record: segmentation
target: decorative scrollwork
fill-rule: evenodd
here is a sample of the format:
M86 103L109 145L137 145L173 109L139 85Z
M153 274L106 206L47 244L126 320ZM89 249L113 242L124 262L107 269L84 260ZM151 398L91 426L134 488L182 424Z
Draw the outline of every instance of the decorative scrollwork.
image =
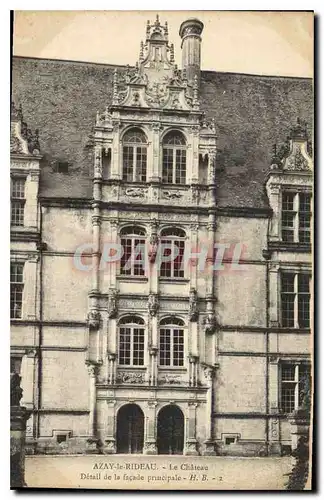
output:
M117 383L134 384L143 384L144 382L144 373L138 372L118 372L117 374L116 381Z
M159 305L158 298L157 294L153 293L150 293L148 300L148 311L151 317L157 316L156 315L159 309Z
M117 290L113 288L111 288L108 293L108 317L111 319L116 318L118 312L117 303Z
M94 329L99 329L101 317L100 312L96 310L92 310L88 313L87 320L87 321L89 328Z
M195 322L198 320L199 313L198 304L198 298L196 289L192 288L190 291L189 304L189 317L190 321Z

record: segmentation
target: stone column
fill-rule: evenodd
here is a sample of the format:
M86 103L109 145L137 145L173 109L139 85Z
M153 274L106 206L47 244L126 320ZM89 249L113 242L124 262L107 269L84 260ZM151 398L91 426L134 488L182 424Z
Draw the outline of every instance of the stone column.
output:
M281 455L280 432L280 427L278 415L279 413L278 390L279 368L278 361L278 357L270 357L269 362L269 399L270 413L274 415L269 419L269 455Z
M89 415L88 432L88 436L86 448L87 453L98 453L97 446L98 440L96 436L96 379L98 368L95 364L88 364L89 380Z
M205 367L205 375L208 387L206 397L206 409L205 438L203 455L216 455L215 448L215 444L213 439L212 430L212 409L213 387L214 369L211 367Z
M148 152L152 151L151 158L153 156L152 169L150 175L150 182L159 182L160 178L160 133L161 127L160 122L156 122L152 124L152 135L153 139L152 144L152 150L150 147Z
M122 149L122 145L120 142L120 124L118 120L114 120L113 127L113 133L114 131L113 138L112 156L111 167L111 179L119 180L122 178L121 171L120 153Z
M279 264L275 263L269 262L269 319L270 327L279 327L278 306L278 286L279 268Z
M100 216L100 210L98 204L94 203L93 206L94 215L92 217L93 242L93 249L92 258L93 264L92 271L93 275L92 286L92 290L96 292L99 291L99 277L100 255L100 223L101 225Z
M10 488L19 488L27 486L25 479L25 449L26 427L26 423L29 418L31 413L24 407L19 406L22 395L22 390L20 386L21 377L17 374L11 374L10 385L10 401L11 405L10 426Z
M156 435L156 413L157 401L147 401L147 412L145 420L145 439L143 453L147 455L153 455L157 454Z
M111 288L116 288L117 279L116 278L119 271L120 261L114 261L116 262L111 262L109 265L105 264L105 272L107 272L108 271L110 279L109 278L109 283ZM116 219L114 220L110 220L110 229L111 243L116 244L119 242L118 233L118 220Z
M103 451L104 454L116 454L116 441L115 437L116 429L116 412L115 414L116 400L107 400L107 409L108 407L107 413L106 436L104 440L104 444Z
M196 411L198 406L198 402L192 401L194 402L188 402L188 416L186 419L186 440L184 450L184 455L189 455L193 456L198 455L197 447L196 430Z

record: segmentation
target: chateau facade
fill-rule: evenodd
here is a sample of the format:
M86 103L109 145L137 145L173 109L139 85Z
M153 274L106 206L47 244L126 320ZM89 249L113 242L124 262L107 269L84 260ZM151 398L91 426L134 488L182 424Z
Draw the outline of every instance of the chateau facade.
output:
M195 18L182 22L179 33L182 41L182 70L176 66L173 45L169 43L167 23L161 24L159 18L146 26L146 42L141 42L139 61L133 68L31 59L13 58L13 101L11 116L11 243L11 369L22 375L23 403L31 412L27 430L28 453L119 453L263 456L288 452L292 440L289 416L300 407L310 378L311 326L311 231L313 166L311 146L312 102L311 80L218 74L200 71L202 23ZM38 128L34 134L27 126Z

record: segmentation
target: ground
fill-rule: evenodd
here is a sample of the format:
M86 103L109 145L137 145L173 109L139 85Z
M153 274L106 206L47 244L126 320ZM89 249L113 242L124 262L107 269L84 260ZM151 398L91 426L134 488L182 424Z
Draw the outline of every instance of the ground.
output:
M247 458L235 457L199 457L124 455L44 456L26 456L26 482L29 487L47 487L62 488L67 487L101 489L169 489L173 490L188 489L233 490L241 489L262 490L283 490L288 480L288 475L293 467L293 459L288 457Z

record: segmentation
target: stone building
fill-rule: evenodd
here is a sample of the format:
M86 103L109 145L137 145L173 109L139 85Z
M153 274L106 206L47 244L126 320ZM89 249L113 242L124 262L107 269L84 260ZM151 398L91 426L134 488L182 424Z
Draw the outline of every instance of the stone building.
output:
M310 373L312 165L312 83L309 79L247 75L200 71L202 23L195 18L182 22L179 33L182 41L182 70L176 66L173 46L168 40L168 25L157 20L147 24L145 43L141 42L136 67L118 67L87 63L17 57L13 58L11 132L11 243L11 370L22 373L23 403L32 413L27 430L27 448L29 453L105 453L263 455L285 453L291 444L289 415L300 406L302 392Z

